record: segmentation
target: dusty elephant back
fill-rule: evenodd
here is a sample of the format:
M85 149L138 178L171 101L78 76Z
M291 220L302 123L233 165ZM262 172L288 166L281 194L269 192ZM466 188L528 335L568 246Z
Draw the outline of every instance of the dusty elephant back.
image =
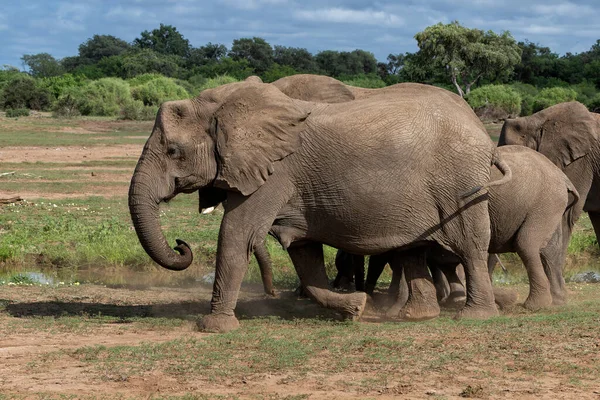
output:
M327 76L306 74L298 74L279 79L272 84L289 97L300 100L322 103L342 103L354 100L354 95L345 84L333 78Z

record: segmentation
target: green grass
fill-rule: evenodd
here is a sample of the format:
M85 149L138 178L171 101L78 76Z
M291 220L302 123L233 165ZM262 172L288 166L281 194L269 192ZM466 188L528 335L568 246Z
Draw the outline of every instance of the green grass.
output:
M143 144L145 139L149 137L149 132L101 132L93 134L81 134L61 132L46 132L27 131L23 132L19 132L18 136L4 134L0 134L0 147L5 146L49 146L53 147L68 146L84 146L103 145L108 144L112 145L121 144Z

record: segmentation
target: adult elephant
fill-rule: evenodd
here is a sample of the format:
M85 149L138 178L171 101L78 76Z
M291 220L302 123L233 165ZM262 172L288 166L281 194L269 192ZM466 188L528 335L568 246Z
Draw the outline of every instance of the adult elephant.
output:
M583 201L577 203L570 218L577 219L583 210L588 212L598 238L600 237L600 117L596 114L590 113L584 105L578 102L568 102L555 105L529 116L505 121L497 146L512 145L522 145L536 150L544 155L564 172L567 177L572 181ZM566 300L566 291L563 276L564 262L573 227L568 220L569 216L564 216L563 221L542 253L542 259L545 271L550 281L552 295L554 304L564 304Z
M393 93L398 89L403 90L405 84L398 84L376 89L363 88L347 85L340 81L330 77L322 75L302 74L297 74L281 78L271 83L288 96L296 99L324 103L342 103L369 98L369 97Z
M490 232L486 193L480 189L510 181L510 170L494 154L494 146L478 118L461 98L443 89L417 84L406 84L392 95L383 95L341 104L322 104L291 99L275 87L252 79L203 91L194 99L164 103L159 110L153 130L144 148L132 178L129 194L130 213L141 244L154 261L168 269L181 270L192 264L192 251L185 242L178 240L174 253L163 235L158 217L159 205L179 194L212 188L226 191L225 211L220 230L211 311L199 325L202 330L225 332L239 326L234 311L240 286L252 251L271 232L287 250L307 293L319 303L354 318L362 313L366 300L365 293L340 294L329 291L321 242L357 254L380 253L394 249L407 250L408 265L424 265L424 244L437 243L458 255L465 267L468 292L466 304L459 316L484 318L498 314L485 265ZM498 181L490 183L490 166L493 162L506 174ZM416 289L428 283L416 277L411 283Z

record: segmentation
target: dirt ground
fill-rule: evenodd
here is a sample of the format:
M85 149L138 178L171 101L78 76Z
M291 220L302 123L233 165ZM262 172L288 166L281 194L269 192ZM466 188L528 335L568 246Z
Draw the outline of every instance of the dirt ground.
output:
M501 338L492 338L490 347L500 346L502 353L508 353L508 361L485 362L492 354L479 353L466 365L456 365L449 370L435 368L406 376L401 371L410 365L399 365L389 372L390 380L381 381L376 361L354 365L348 371L331 369L327 365L333 361L325 352L322 358L311 359L311 373L296 376L288 370L211 379L201 375L194 379L178 377L162 368L154 368L149 372L120 377L117 369L107 371L77 355L77 349L103 347L139 346L145 343L158 344L176 340L207 340L213 335L195 331L195 317L209 311L210 288L206 286L185 289L155 287L142 290L86 285L70 288L0 286L0 301L4 308L0 315L0 392L21 398L58 398L53 396L72 398L144 398L201 393L209 398L289 399L302 398L318 399L359 398L394 399L445 399L467 397L517 399L592 399L600 397L600 380L579 378L565 384L565 378L558 370L540 372L538 377L511 370L518 362L510 360L522 349L508 347ZM308 300L300 299L290 291L280 291L277 299L266 297L257 286L244 286L236 312L242 321L241 329L246 331L258 328L250 322L256 317L273 316L286 320L308 318L327 319L336 317ZM573 360L572 348L587 343L598 352L600 338L597 334L581 333L574 325L572 334L557 341L552 332L542 333L550 338L547 350L575 363L585 360ZM468 349L470 339L465 339L465 333L450 327L443 340L442 351ZM181 321L181 325L165 327L144 325L140 320L150 317ZM80 321L71 326L60 318L80 318L87 315L101 315L108 319L88 325ZM362 324L380 324L384 319L371 305ZM422 325L414 324L412 334L427 336ZM599 360L592 349L589 360ZM429 351L423 351L423 358L433 357ZM348 386L348 382L355 382L356 387ZM508 370L501 366L506 362Z

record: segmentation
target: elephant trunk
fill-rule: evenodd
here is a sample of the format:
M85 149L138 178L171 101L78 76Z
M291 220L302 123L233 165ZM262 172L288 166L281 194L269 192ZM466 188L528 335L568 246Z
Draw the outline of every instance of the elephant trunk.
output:
M134 227L140 242L147 254L157 263L166 269L179 271L185 269L192 263L193 255L189 245L177 238L177 246L172 251L161 229L159 218L159 205L166 197L158 194L158 188L166 187L152 182L151 175L145 172L144 164L140 161L132 179L129 192L129 207Z

